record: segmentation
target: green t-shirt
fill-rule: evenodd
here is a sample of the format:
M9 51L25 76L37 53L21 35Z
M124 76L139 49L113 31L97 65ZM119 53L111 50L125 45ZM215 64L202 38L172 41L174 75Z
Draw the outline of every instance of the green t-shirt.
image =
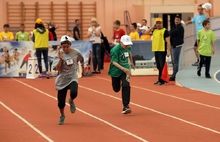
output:
M199 45L198 50L199 54L203 55L204 56L212 56L212 42L216 40L216 38L213 31L211 30L206 31L203 29L199 31L198 34L197 38L199 41Z
M26 32L22 32L20 31L16 33L16 37L15 37L17 41L29 41L29 34Z
M123 67L128 68L126 69L130 69L130 66L128 62L129 58L129 55L131 51L131 47L130 47L126 50L119 44L117 45L111 49L110 53L111 59L110 67L108 72L108 76L109 75L113 77L118 77L124 72L118 68L112 64L114 63L112 62L116 62Z

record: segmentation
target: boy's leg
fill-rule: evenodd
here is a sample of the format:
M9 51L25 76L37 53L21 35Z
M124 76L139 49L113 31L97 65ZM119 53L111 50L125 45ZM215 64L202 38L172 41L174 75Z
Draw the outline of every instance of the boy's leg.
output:
M191 65L193 66L198 66L199 64L199 57L198 48L197 41L196 39L194 46L194 50L197 60L196 62Z
M201 76L201 69L204 63L204 59L205 57L201 55L200 54L200 59L199 64L197 70L197 75L200 76Z
M76 81L72 81L74 82L70 83L69 87L70 91L70 97L69 101L70 107L70 112L73 113L77 110L76 109L75 105L73 101L77 96L78 92L78 83Z
M62 125L64 122L65 117L64 110L66 97L67 93L67 89L69 88L65 87L64 89L60 90L58 90L58 93L57 97L58 101L58 106L60 110L60 115L61 113L59 121L58 122L59 125Z
M111 77L112 79L112 87L115 92L119 92L121 87L121 81L120 77Z
M124 107L122 113L125 114L130 113L131 111L129 107L130 99L130 76L128 76L124 73L122 73L120 77L120 78L122 82L122 102Z
M211 61L211 57L206 56L205 59L206 57L205 64L205 74L206 78L210 78L211 77L209 72L210 70Z

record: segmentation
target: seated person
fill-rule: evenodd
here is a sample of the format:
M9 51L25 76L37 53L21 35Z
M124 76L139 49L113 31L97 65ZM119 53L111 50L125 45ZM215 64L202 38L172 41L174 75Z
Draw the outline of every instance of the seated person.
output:
M151 40L151 36L148 32L147 34L148 29L149 31L148 27L144 26L139 29L142 31L142 34L140 38L142 40Z

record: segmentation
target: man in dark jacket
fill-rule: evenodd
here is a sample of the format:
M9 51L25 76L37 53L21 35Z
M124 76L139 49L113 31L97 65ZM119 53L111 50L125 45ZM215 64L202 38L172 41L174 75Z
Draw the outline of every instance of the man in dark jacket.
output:
M181 19L180 16L177 15L175 18L174 23L175 21L175 26L170 30L170 34L171 38L170 37L171 43L171 56L173 68L173 73L169 80L171 81L175 81L175 78L178 71L179 65L179 58L182 46L182 45L184 42L184 29L181 23Z

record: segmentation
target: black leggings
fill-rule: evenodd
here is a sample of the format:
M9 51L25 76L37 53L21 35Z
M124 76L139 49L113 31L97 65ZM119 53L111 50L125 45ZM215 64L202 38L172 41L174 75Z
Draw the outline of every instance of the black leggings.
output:
M128 78L126 78L126 74L124 73L123 73L119 76L121 77L111 77L112 79L112 85L113 89L115 92L119 92L121 87L122 87L122 102L124 107L127 107L129 105L130 101L130 81L126 79L130 79Z
M66 97L68 89L70 89L70 96L73 100L74 99L77 97L78 91L78 83L75 81L72 82L67 86L61 90L58 90L58 97L57 95L58 103L58 107L61 109L63 109L65 106Z

